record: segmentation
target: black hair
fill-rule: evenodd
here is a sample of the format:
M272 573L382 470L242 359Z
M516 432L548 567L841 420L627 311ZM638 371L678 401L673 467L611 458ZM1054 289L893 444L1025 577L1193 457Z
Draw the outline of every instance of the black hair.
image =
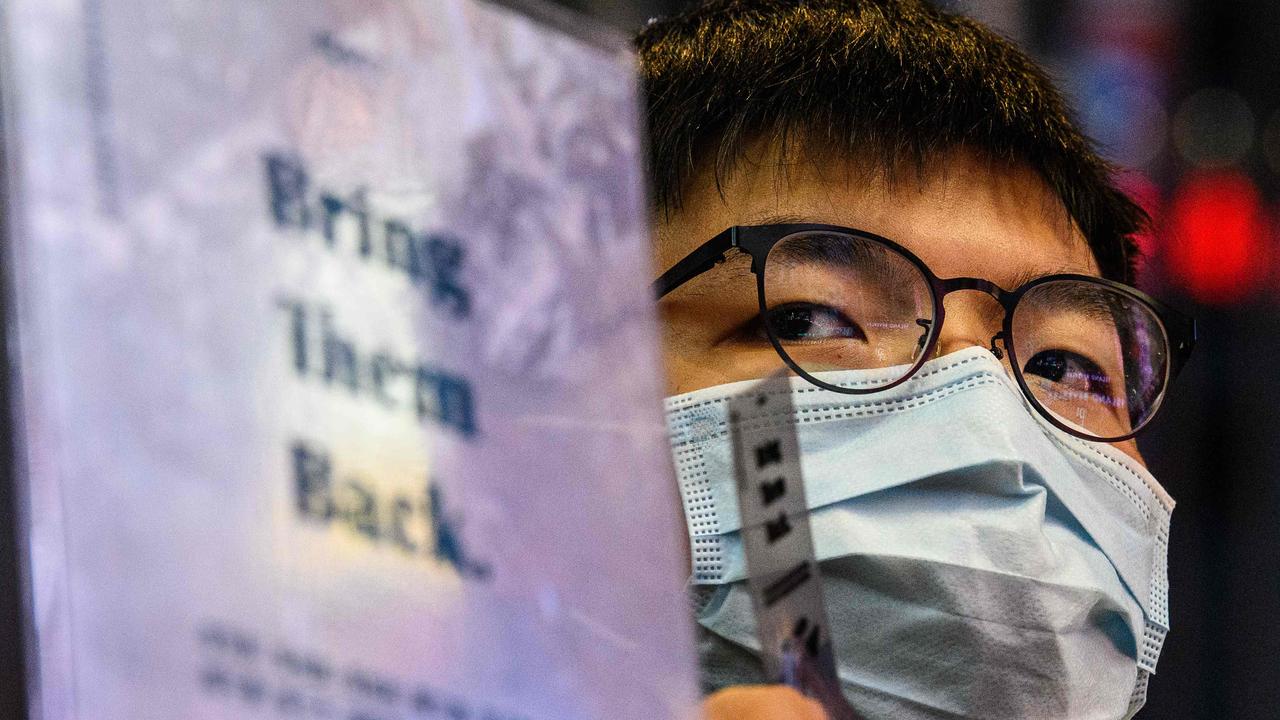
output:
M1148 216L1113 183L1113 170L1071 120L1067 104L1044 70L1009 41L974 20L942 10L923 0L711 0L673 17L651 22L637 37L647 104L650 174L658 208L666 213L681 207L685 183L702 163L713 163L717 182L739 161L749 144L760 139L777 142L784 155L789 144L836 151L891 173L902 167L924 168L950 150L965 148L994 160L1028 166L1041 176L1085 235L1104 277L1131 282L1138 253L1132 236L1145 226Z

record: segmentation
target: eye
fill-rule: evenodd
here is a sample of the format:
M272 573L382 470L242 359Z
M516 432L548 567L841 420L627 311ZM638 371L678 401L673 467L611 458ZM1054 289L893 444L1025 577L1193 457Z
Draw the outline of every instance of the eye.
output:
M1084 393L1093 396L1108 399L1112 397L1112 385L1110 377L1094 362L1079 354L1059 349L1051 349L1042 351L1033 356L1024 366L1023 373L1027 376L1038 376L1048 383L1053 383L1060 386L1059 392Z
M831 307L809 303L791 303L771 308L767 313L766 320L769 327L780 342L817 342L835 339L849 339L866 340L866 336L859 326L839 311Z

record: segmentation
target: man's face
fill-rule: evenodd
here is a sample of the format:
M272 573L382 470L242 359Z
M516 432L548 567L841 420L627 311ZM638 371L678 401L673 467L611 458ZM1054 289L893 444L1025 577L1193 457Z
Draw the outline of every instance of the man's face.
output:
M774 148L758 148L717 186L710 170L690 180L682 209L658 221L655 265L660 273L728 226L790 222L808 222L847 226L890 238L918 256L940 278L964 276L984 278L1010 290L1040 275L1060 273L1101 274L1087 243L1058 201L1033 171L985 161L967 153L954 153L920 177L907 171L895 184L847 164L802 162L779 169ZM758 317L757 291L747 255L732 252L728 260L667 295L660 303L669 396L729 382L766 376L783 364L765 337L751 330ZM946 315L936 351L940 356L975 344L986 348L1000 329L1004 311L991 296L975 291L947 295ZM1118 446L1140 461L1135 444L1131 440Z

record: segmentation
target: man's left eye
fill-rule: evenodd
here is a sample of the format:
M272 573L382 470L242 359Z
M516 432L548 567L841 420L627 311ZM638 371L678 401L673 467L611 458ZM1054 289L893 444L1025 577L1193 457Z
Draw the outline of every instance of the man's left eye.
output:
M771 308L768 312L766 318L769 327L780 342L814 342L835 339L850 339L865 340L866 336L859 326L838 310L831 307L809 303L792 303Z

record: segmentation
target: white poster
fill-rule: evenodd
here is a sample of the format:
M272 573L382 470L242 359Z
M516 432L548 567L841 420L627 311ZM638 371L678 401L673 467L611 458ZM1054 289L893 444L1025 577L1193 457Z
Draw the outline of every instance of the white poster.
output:
M121 0L13 0L3 5L6 270L14 299L8 339L17 348L19 453L28 543L33 718L97 720L284 718L303 720L650 720L692 716L695 674L678 539L682 534L662 419L633 68L623 42L576 38L513 10L461 0L280 2Z

